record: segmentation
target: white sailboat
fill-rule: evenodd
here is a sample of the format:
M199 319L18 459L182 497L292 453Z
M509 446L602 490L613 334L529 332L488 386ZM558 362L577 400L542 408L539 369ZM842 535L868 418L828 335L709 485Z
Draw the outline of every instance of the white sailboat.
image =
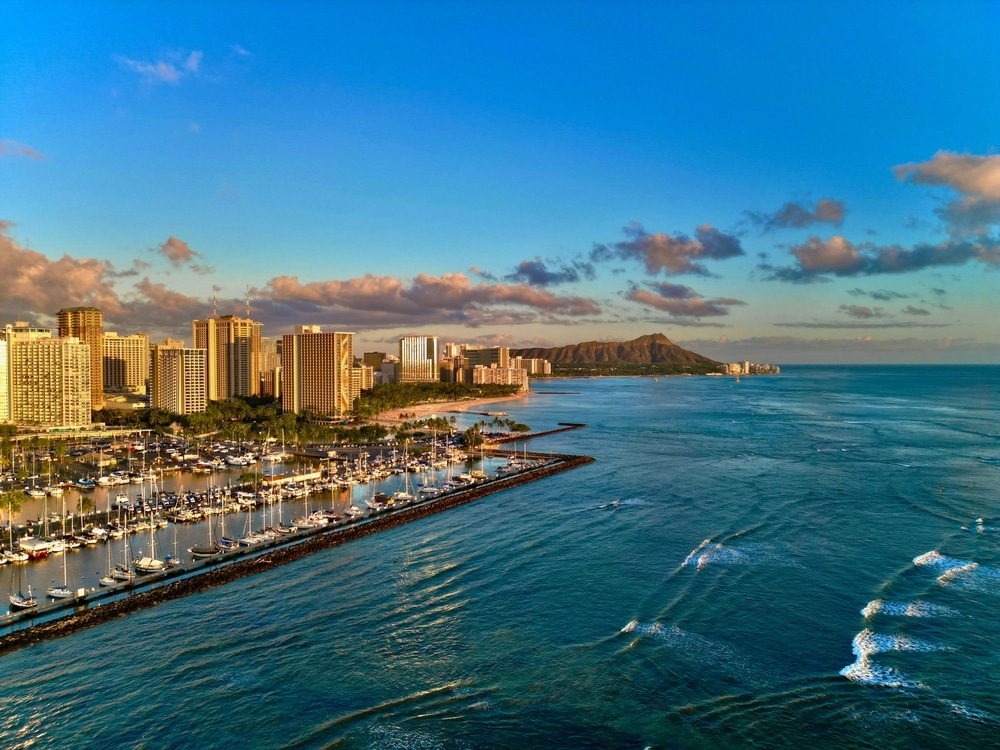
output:
M166 562L156 557L155 542L155 538L158 525L151 515L149 525L149 554L134 561L133 568L137 574L147 575L162 572L166 567Z
M16 593L12 589L8 596L12 610L25 610L37 608L38 603L32 592L30 582L27 586L27 596L22 592L21 585L21 566L15 566L17 570L17 589ZM13 582L13 573L12 575L12 584Z
M67 560L65 554L62 559L63 565L63 581L62 585L56 585L53 579L53 585L49 586L46 591L48 597L55 599L65 599L70 597L72 593L68 587L67 570ZM66 514L65 509L65 500L63 500L63 510L62 517L65 523Z

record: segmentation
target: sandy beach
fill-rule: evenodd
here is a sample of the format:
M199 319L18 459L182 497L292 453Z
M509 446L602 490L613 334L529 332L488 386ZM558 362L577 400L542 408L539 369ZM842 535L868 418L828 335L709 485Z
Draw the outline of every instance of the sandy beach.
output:
M531 391L527 391L511 396L428 403L412 405L399 409L394 409L382 413L373 421L386 425L397 425L403 422L435 416L442 416L446 417L450 414L491 410L492 406L526 397Z

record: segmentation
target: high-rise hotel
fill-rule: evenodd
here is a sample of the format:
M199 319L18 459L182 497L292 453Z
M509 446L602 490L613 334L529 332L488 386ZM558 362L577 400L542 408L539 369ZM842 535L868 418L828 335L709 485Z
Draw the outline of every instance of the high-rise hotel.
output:
M206 353L204 349L188 349L183 346L183 342L169 339L162 344L153 346L151 355L150 396L150 408L158 408L182 415L203 412L207 409L208 382L206 364Z
M104 368L103 311L93 307L62 308L57 314L58 334L59 338L74 337L90 347L90 368L91 402L94 411L104 407L104 381L103 376Z
M337 332L322 332L319 326L297 326L294 334L283 334L281 345L281 392L282 408L285 413L297 413L307 410L338 417L350 413L353 407L354 396L351 385L352 370L354 366L353 343L353 333Z
M4 339L0 344L0 421L43 427L77 427L89 425L91 421L91 372L92 348L75 337L52 338L49 329L34 328L23 322L5 326Z
M223 400L238 396L260 396L261 374L261 337L262 323L232 315L192 321L193 348L205 350L208 393L208 400Z
M115 332L106 332L103 338L103 368L104 388L108 392L140 394L146 395L150 372L150 342L147 335L140 333L121 337Z

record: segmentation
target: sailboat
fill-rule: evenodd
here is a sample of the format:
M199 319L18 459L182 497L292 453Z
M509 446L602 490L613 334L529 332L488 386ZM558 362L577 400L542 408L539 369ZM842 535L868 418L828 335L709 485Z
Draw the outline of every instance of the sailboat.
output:
M166 563L156 557L155 544L155 537L158 525L151 514L149 526L149 554L138 559L133 562L133 568L137 574L152 574L162 572L166 567Z
M21 573L22 567L16 566L18 571L17 576L18 580L17 589L17 593L11 592L9 595L9 599L12 609L19 610L26 610L36 608L38 604L37 600L32 593L30 582L27 587L27 595L23 594L21 588Z
M134 579L134 574L131 568L131 556L128 538L128 527L126 523L124 527L122 562L116 564L110 576L116 581L121 582L132 582Z
M212 537L212 526L213 522L211 518L207 518L208 534L208 541L206 546L195 546L188 548L188 552L195 558L206 558L211 557L217 554L221 551L213 542ZM211 483L209 487L208 498L213 498Z
M55 585L54 580L52 585L47 588L46 592L48 597L55 599L62 599L69 598L72 593L68 587L67 572L67 564L66 555L63 555L63 585ZM63 500L63 512L62 517L64 520L66 516L65 509L65 500Z
M117 581L114 575L114 568L112 562L112 546L110 542L105 545L107 546L108 564L108 571L106 575L99 579L99 585L102 587L107 587L115 585Z
M239 545L237 541L226 536L225 533L225 518L226 500L231 498L231 487L227 487L221 494L220 534L219 538L214 544L218 552L231 552L237 549Z

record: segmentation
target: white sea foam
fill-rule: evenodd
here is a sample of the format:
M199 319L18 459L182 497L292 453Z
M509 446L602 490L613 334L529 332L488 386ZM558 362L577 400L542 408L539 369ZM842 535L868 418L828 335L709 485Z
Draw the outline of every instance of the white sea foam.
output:
M985 722L991 722L995 719L988 713L978 709L964 702L948 701L944 702L950 707L952 712L959 715L973 720Z
M1000 570L975 563L968 564L949 569L940 575L937 580L941 586L951 586L966 590L990 594L1000 594Z
M690 565L694 566L698 564L698 559L702 550L713 542L711 539L706 539L693 550L689 554L686 558L683 564L686 565Z
M897 651L920 652L946 651L951 649L943 644L899 634L878 634L866 628L855 636L852 645L852 649L855 654L861 656L871 656L877 654Z
M913 560L914 565L921 567L928 567L936 569L948 569L962 567L971 563L969 561L941 555L936 549L915 557Z
M795 566L796 564L785 556L775 552L771 546L762 543L746 542L740 542L736 544L712 543L712 539L706 539L685 558L683 565L696 567L702 569L709 565L744 565L751 566L763 564L783 566Z
M958 611L950 607L918 600L911 602L894 602L877 599L868 603L860 613L867 619L877 614L889 616L924 618L939 617L953 617L959 615Z
M903 635L877 634L867 628L855 636L852 643L852 650L856 657L856 661L841 670L840 674L848 679L859 683L892 687L919 688L924 686L904 676L898 670L875 663L871 657L877 654L895 651L908 651L925 652L949 650L948 646Z

